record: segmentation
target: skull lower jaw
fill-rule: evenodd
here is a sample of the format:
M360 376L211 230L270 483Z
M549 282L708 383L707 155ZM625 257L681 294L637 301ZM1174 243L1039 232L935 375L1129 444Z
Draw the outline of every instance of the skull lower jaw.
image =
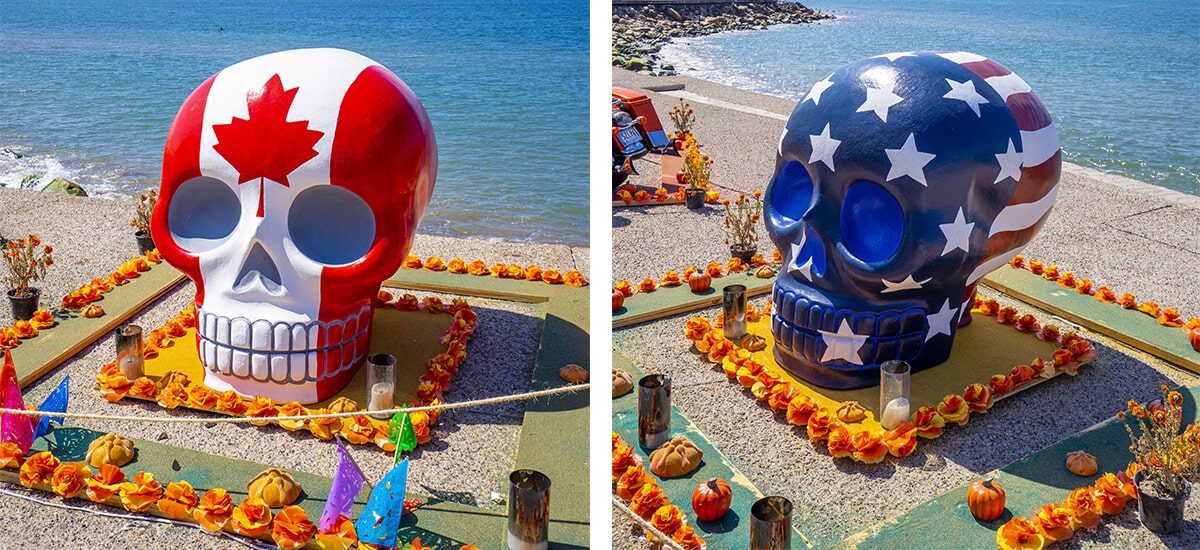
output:
M879 384L879 365L884 361L898 359L909 362L914 372L936 365L946 360L950 351L950 345L934 346L927 342L927 311L922 308L910 308L902 311L860 312L813 302L794 292L783 289L776 285L773 298L776 308L771 319L771 330L775 341L774 355L780 366L801 379L826 388L849 389L873 386Z
M197 312L198 328L197 334L200 359L205 368L205 384L217 391L233 390L245 397L264 396L279 402L295 401L306 404L326 399L346 385L366 356L369 348L372 311L368 305L357 313L335 321L313 321L306 323L288 323L225 317L199 307Z

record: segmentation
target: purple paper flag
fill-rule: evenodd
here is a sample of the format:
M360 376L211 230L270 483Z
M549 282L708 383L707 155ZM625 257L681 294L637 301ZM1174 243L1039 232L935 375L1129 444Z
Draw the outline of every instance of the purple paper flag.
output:
M367 542L386 547L396 547L396 538L403 511L403 503L406 487L409 459L406 457L397 465L371 490L367 505L363 513L355 522L355 529L360 542Z
M46 413L62 413L66 412L68 404L69 380L69 375L66 375L60 383L45 399L38 408L39 412ZM60 416L42 414L38 423L34 429L33 438L35 439L45 434L49 427L49 423L53 420L61 425L64 419Z
M352 505L355 498L362 488L365 478L356 464L343 446L340 437L337 437L337 446L339 457L338 465L320 521L319 528L322 533L327 532L333 528L339 516L343 515L350 519Z
M10 414L1 414L0 419L0 441L14 443L23 453L27 453L32 445L33 439L33 431L29 416ZM5 351L5 359L0 372L0 403L4 408L20 410L25 409L11 356L11 351Z

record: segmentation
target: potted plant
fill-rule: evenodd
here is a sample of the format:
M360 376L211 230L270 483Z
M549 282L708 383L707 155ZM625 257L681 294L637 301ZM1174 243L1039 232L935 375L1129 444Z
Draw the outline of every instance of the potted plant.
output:
M705 155L700 155L694 136L688 134L685 138L686 153L684 157L683 167L684 179L689 185L685 192L685 201L688 209L699 209L705 202L706 195L710 182L712 160Z
M1129 424L1125 425L1132 442L1131 448L1138 468L1132 479L1138 492L1138 511L1140 521L1150 530L1159 533L1169 533L1179 530L1183 523L1184 506L1190 493L1190 480L1195 480L1200 462L1200 428L1191 423L1181 435L1183 395L1176 391L1170 391L1165 384L1161 388L1163 397L1144 408L1131 400L1128 406L1140 429L1136 436ZM1124 410L1118 413L1120 419L1127 417Z
M18 320L30 320L38 307L40 290L29 285L44 277L48 266L53 265L52 248L48 245L41 248L41 241L36 235L30 234L27 238L7 242L4 246L3 255L9 273L3 278L8 289L7 294L12 310L13 317Z
M684 98L680 98L679 103L673 105L669 115L676 129L674 145L677 150L685 147L686 137L692 135L692 128L695 120L694 113L689 103L684 102Z
M139 253L143 255L156 248L150 229L150 219L157 200L157 191L152 189L148 193L140 195L136 210L136 218L130 222L130 226L136 228L135 237L137 240L139 248Z
M737 200L731 202L728 198L722 201L726 210L726 214L723 226L727 236L726 243L730 248L730 252L732 257L741 259L743 263L748 264L757 251L758 236L756 231L756 227L760 220L762 211L761 190L756 190L750 197L742 193Z

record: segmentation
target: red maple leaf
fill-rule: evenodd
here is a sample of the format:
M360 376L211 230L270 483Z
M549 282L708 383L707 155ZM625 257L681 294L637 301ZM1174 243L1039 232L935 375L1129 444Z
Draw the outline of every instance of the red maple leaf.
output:
M278 73L269 79L260 90L247 92L248 119L233 117L230 123L212 125L219 142L212 147L239 172L238 185L259 178L260 190L257 217L264 216L263 198L265 178L290 188L287 176L302 164L319 154L313 147L324 133L309 129L307 120L287 121L287 116L299 87L285 90Z

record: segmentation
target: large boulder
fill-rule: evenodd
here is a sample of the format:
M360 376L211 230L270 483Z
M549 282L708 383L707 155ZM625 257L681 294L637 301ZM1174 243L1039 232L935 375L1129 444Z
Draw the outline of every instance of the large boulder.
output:
M87 197L86 191L78 184L65 178L55 178L41 190L47 192L61 193L74 196Z

